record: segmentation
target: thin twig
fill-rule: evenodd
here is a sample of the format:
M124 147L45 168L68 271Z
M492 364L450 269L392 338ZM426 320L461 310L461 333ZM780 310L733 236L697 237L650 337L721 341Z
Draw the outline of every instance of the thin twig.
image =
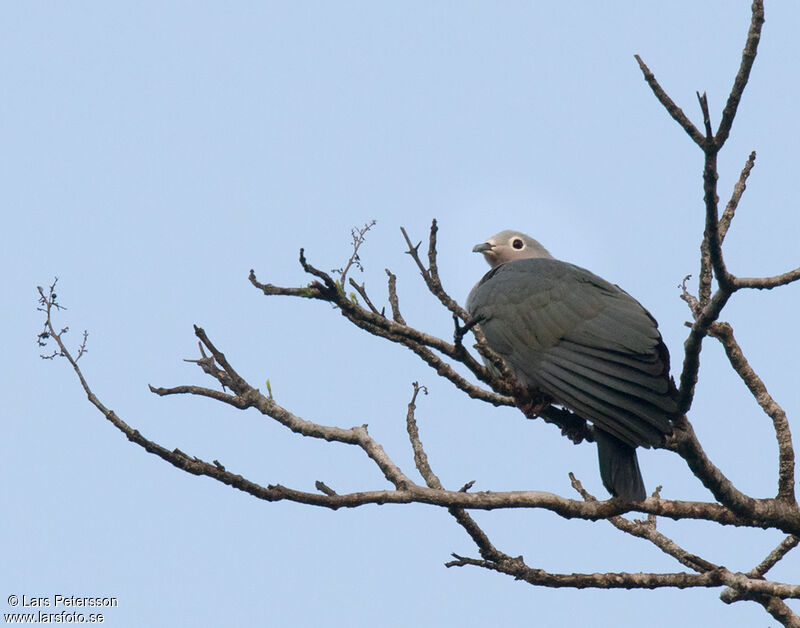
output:
M664 107L672 118L681 126L697 145L704 149L706 141L705 137L689 119L679 106L669 97L660 85L653 74L638 54L634 56L643 74L646 81L656 97Z
M689 307L695 321L699 317L702 311L703 307L700 300L692 295L688 290L686 286L687 281L691 278L691 275L686 275L679 286L681 290L681 299L685 301ZM709 280L710 278L710 265L709 268ZM702 291L702 284L701 289Z
M713 140L713 132L711 126L710 116L708 102L706 93L701 94L697 92L697 97L700 105L703 118L705 134L707 143Z
M721 242L724 240L744 191L746 190L746 183L755 164L756 155L756 151L751 151L746 162L734 187L732 195L719 221L719 237Z
M336 491L327 486L324 482L318 480L315 483L315 487L321 492L326 495L331 496L337 495Z
M471 316L443 289L438 271L436 246L438 227L437 221L433 218L429 234L428 257L429 268L425 268L419 256L420 243L413 245L404 227L400 228L409 249L405 252L411 256L418 268L429 290L449 311L468 323L471 321Z
M350 285L354 288L363 299L372 312L378 315L383 316L384 314L376 308L366 293L365 284L363 283L359 285L351 278L349 280Z
M439 479L432 470L429 464L427 456L419 436L419 432L415 417L416 401L417 397L420 392L427 394L427 388L418 384L418 382L412 382L413 392L412 398L408 404L408 409L406 418L407 430L412 447L416 467L426 483L428 487L435 489L442 489L442 485Z
M399 309L399 301L396 288L396 276L387 268L385 271L388 277L388 291L390 304L394 321L402 325L407 325Z
M335 269L331 272L340 273L338 281L339 286L344 287L347 274L350 268L354 266L360 270L363 270L359 255L359 249L364 244L366 234L376 223L375 219L370 221L360 228L355 228L351 229L352 244L353 250L351 255L343 268L339 269Z

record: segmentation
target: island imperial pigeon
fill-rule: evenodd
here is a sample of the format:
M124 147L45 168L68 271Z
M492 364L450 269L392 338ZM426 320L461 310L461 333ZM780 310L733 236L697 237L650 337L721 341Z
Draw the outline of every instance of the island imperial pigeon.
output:
M551 403L565 407L593 424L603 484L612 495L631 501L643 501L647 496L634 448L658 446L671 431L677 408L675 386L669 375L669 356L652 315L625 291L582 268L553 258L539 242L522 233L504 230L472 249L483 254L492 268L471 291L467 301L467 310L479 323L490 346L504 361L530 395L528 410L535 399L534 413L540 412Z

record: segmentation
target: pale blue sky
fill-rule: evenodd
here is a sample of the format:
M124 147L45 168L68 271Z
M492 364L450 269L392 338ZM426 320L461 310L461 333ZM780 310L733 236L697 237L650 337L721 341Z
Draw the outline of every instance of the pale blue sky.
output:
M35 286L59 277L59 298L69 308L58 320L76 343L84 327L91 333L83 367L96 393L128 423L165 446L220 462L255 481L312 490L317 478L341 492L386 485L358 450L297 437L258 415L196 398L156 398L146 386L211 382L183 359L197 355L192 323L202 325L239 371L259 387L269 377L276 400L307 419L348 427L364 423L408 474L415 473L403 422L414 379L429 387L416 413L433 468L451 489L473 479L480 490L541 489L572 496L566 473L573 470L593 493L603 497L593 446L574 447L550 426L466 398L405 350L363 334L325 304L260 296L246 281L250 267L264 280L294 286L308 282L295 260L302 245L313 264L329 270L347 260L350 227L378 220L363 250L364 279L375 301L385 302L385 266L397 273L402 307L409 323L436 334L451 335L451 318L425 291L403 247L400 225L422 240L434 216L440 220L440 267L445 288L462 300L486 268L471 246L505 227L527 231L560 257L587 267L636 295L658 319L678 373L688 311L675 286L696 270L702 224L701 153L656 103L632 56L639 53L679 104L698 121L695 90L706 90L716 122L735 73L749 20L749 1L668 2L520 2L266 2L4 3L0 9L0 184L4 221L0 250L6 298L0 319L6 335L0 468L6 479L0 605L7 612L7 595L114 595L121 603L105 615L109 626L318 625L376 626L443 625L749 626L775 624L756 604L723 605L713 591L608 592L537 589L479 569L444 569L451 552L476 555L470 540L444 510L421 506L383 506L336 512L283 503L267 504L208 479L186 475L129 443L88 404L66 362L39 360ZM770 0L758 60L719 168L723 201L751 149L759 151L757 164L725 246L730 268L740 275L774 274L798 266L797 164L800 6ZM564 520L543 511L476 513L498 548L551 571L677 571L681 567L651 546L600 524ZM769 422L727 366L722 349L709 342L702 355L701 380L691 418L708 454L743 489L758 497L775 494L777 446ZM747 356L793 419L799 412L796 322L800 290L796 287L737 295L726 311ZM749 570L782 538L779 534L664 521L660 528L689 550L736 570ZM640 454L645 481L671 498L706 499L710 496L673 455L650 451ZM795 554L773 576L796 582L800 561Z

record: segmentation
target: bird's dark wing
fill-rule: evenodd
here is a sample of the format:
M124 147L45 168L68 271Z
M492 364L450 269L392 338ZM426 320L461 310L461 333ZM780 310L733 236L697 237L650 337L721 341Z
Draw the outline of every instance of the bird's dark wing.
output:
M553 259L525 259L506 263L491 270L471 292L467 304L470 313L478 319L491 347L503 357L525 386L548 394L557 402L570 408L627 444L648 446L659 443L663 435L671 430L670 420L676 410L674 387L669 378L669 358L653 318L638 302L616 286L579 267Z

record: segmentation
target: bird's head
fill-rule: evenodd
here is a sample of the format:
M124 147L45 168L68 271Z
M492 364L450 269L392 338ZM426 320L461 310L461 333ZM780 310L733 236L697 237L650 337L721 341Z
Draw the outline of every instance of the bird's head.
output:
M489 265L494 267L504 263L521 259L536 258L553 258L550 254L539 242L527 235L520 232L509 230L504 230L489 238L484 242L476 245L472 251L482 253Z

